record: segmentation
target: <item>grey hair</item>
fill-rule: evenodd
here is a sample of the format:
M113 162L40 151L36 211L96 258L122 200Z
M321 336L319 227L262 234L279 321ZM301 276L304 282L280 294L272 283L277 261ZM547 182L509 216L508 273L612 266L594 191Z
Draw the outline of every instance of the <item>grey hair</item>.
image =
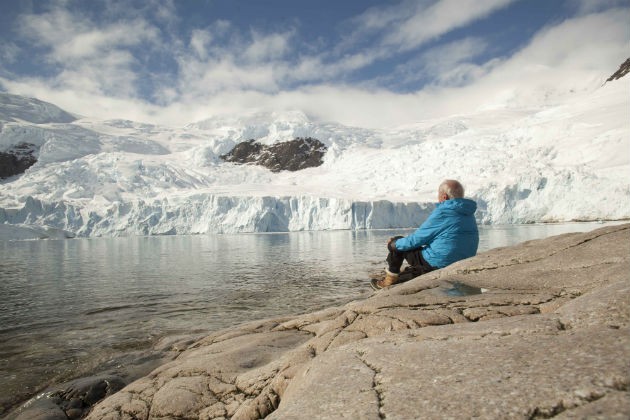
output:
M439 191L446 194L450 199L457 198L464 198L464 187L456 180L449 180L447 179L442 182L439 187Z

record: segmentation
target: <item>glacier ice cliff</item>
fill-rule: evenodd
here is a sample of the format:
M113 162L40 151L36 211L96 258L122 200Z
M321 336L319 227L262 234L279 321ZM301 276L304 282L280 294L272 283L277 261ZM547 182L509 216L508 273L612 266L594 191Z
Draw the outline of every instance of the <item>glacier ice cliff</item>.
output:
M83 237L96 236L159 235L222 233L271 232L342 229L373 229L418 226L433 209L432 205L413 203L393 203L386 201L358 201L304 196L298 197L254 197L220 196L209 194L200 194L173 200L166 199L144 200L123 203L117 202L97 210L90 210L63 202L45 202L29 197L20 209L0 209L0 223L22 226L44 226L57 231L66 232L67 238L75 235Z

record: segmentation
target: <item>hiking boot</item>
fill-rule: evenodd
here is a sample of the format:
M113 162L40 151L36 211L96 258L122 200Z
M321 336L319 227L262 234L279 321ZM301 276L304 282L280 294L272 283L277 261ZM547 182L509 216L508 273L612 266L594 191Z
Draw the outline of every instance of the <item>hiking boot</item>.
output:
M422 270L420 270L411 266L407 266L399 275L398 283L401 283L406 282L415 278L423 274Z
M380 280L372 279L371 281L371 285L374 290L378 290L392 285L397 283L399 279L399 274L395 273L391 273L390 271L386 269L386 274L385 278Z

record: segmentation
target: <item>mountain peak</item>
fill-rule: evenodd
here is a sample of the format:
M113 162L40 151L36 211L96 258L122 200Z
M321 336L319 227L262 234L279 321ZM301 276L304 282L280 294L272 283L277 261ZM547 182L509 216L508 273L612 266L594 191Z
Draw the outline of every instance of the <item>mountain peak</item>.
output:
M0 93L0 122L9 122L24 121L36 124L57 123L69 123L77 120L77 117L52 104L37 99L5 93Z

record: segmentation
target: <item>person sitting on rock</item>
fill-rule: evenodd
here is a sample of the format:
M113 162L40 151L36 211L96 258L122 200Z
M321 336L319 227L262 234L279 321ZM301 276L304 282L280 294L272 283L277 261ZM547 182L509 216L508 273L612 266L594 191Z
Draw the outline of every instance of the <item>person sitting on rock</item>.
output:
M388 239L387 246L389 253L386 260L388 264L385 278L380 280L372 279L370 284L376 290L419 276L435 269L442 268L455 262L476 255L479 241L479 234L474 215L477 206L475 201L464 198L464 187L457 180L444 180L438 188L438 202L434 210L423 224L412 234L406 237L398 236ZM409 265L401 275L400 269L405 259Z

